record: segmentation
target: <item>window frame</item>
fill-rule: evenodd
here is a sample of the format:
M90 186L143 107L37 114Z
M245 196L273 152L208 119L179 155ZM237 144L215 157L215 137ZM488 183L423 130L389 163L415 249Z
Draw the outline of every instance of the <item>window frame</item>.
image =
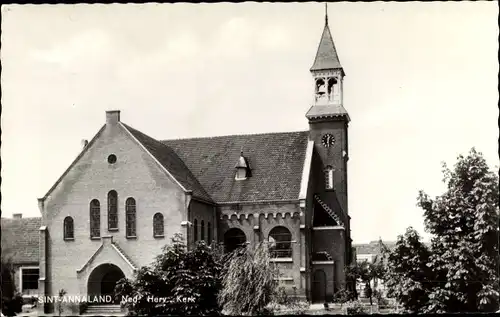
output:
M70 216L66 216L63 221L63 239L66 241L74 241L75 237L74 230L74 219ZM71 236L68 235L67 225L69 222L67 221L70 221L71 225Z
M37 266L21 266L19 269L19 288L21 293L24 293L24 291L31 290L39 290L39 284L40 272L40 268ZM23 283L24 282L23 273L24 270L32 270L34 269L38 270L38 278L36 279L37 283L37 287L35 288L29 288L25 289Z
M132 197L128 197L126 200L125 205L125 232L126 238L130 239L134 239L137 238L137 218L136 216L137 204L136 200ZM133 229L133 235L129 234L130 229ZM133 204L129 203L133 201ZM130 225L133 224L133 226Z
M329 165L325 167L324 171L325 185L325 189L328 190L334 190L334 173L335 169L331 166Z
M90 238L94 240L100 239L101 237L101 214L100 201L97 199L92 199L89 205L90 212L89 213L90 217L89 221L90 229ZM97 235L93 235L93 234L94 229L98 234ZM97 203L98 204L93 204L93 203ZM97 215L97 218L94 217Z
M198 240L198 227L197 229L198 224L197 219L194 219L193 226L194 231L193 234L193 238L194 242L197 242Z
M119 229L118 207L118 194L116 190L110 190L108 193L107 197L108 225L108 231L118 231ZM112 222L112 221L114 221L115 228L111 226ZM110 203L112 198L114 198L114 204ZM114 193L114 197L112 196Z
M293 241L293 237L292 233L290 229L286 227L281 225L277 225L269 231L267 239L268 243L271 243L270 239L273 238L275 246L269 246L270 254L272 259L289 259L293 258L293 247L292 245ZM280 230L284 228L287 232L288 237L289 235L289 240L281 240L277 239L273 236L274 234L273 230ZM287 245L287 248L282 248L281 245ZM282 233L277 233L282 235Z
M207 243L210 244L212 243L212 234L211 229L212 231L211 224L210 222L207 222Z
M162 213L158 212L153 215L153 234L154 238L163 238L164 236L164 217ZM160 228L160 224L157 222L161 222L161 234L158 233L157 228Z

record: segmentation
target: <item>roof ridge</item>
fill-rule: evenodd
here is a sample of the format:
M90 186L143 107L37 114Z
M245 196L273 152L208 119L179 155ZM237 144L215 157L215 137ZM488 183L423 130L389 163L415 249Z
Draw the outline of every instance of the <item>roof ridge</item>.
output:
M219 136L198 137L177 138L167 139L162 139L160 142L174 141L185 140L210 139L223 138L231 137L246 136L255 136L268 135L285 134L306 133L310 132L307 130L299 130L297 131L275 132L260 133L238 134L218 135Z

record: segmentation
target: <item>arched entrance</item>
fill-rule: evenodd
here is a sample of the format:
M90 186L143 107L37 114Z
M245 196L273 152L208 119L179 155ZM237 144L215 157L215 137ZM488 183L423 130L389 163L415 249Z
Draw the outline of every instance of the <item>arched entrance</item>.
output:
M95 268L90 275L88 281L88 288L87 288L89 296L102 296L111 295L113 298L114 290L116 284L120 279L126 277L120 268L113 264L102 264Z
M241 230L237 228L232 228L227 231L224 235L224 241L225 251L227 252L231 252L238 248L239 247L244 246L247 240L246 237L245 233Z
M324 271L320 269L321 270L316 270L313 275L312 288L312 301L315 302L324 302L326 298L326 275Z

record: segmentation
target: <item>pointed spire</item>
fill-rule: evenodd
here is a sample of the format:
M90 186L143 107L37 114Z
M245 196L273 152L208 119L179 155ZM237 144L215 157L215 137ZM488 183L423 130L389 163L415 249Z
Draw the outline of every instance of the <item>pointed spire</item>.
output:
M329 3L325 2L325 25L328 25L328 8L327 4Z
M327 3L325 3L325 24L322 36L319 45L313 66L311 67L311 71L315 70L332 69L342 69L336 50L331 34L328 23Z

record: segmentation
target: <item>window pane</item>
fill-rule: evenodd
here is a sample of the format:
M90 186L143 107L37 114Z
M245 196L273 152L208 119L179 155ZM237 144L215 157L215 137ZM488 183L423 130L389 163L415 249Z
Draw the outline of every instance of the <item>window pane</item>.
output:
M135 237L136 235L136 206L135 199L132 198L128 198L126 202L126 236L129 237Z
M91 237L100 237L100 205L98 200L92 200L90 205L90 231Z
M108 193L108 229L118 229L118 205L117 192L113 190Z
M153 220L153 226L154 236L163 236L164 234L164 230L163 215L159 213L156 213Z
M33 290L38 289L39 269L35 268L31 269L22 269L22 290Z

